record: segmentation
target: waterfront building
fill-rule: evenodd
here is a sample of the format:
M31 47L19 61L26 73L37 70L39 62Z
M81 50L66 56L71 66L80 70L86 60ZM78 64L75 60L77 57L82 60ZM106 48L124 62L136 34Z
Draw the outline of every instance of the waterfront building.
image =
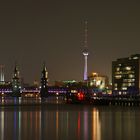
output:
M4 84L1 84L0 87L0 97L2 97L11 96L12 92L12 86L11 82L4 82Z
M48 73L45 65L44 63L41 77L41 83L40 96L43 97L47 97L48 95Z
M17 97L21 96L20 91L21 86L20 83L19 70L17 65L15 65L14 72L12 80L12 89L13 93L12 96Z
M59 87L69 87L71 85L77 84L78 82L74 80L66 80L64 81L55 81L54 86Z
M95 72L93 72L88 78L90 88L91 87L96 87L102 90L106 88L109 84L108 79L108 77Z
M76 93L81 92L85 94L88 93L88 89L87 84L84 83L86 82L80 82L73 80L69 80L65 81L56 81L54 86L53 85L51 88L52 90L53 88L54 87L54 89L57 88L58 88L58 92L61 92L62 88L65 92L66 93Z
M117 60L112 62L112 91L114 95L135 95L139 94L140 84L140 54L137 54L133 55L129 56L131 57L117 59Z

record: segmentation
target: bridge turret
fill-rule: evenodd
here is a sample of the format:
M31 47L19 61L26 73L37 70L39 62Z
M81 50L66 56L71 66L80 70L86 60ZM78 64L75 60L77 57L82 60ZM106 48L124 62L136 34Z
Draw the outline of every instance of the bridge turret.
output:
M47 97L48 95L48 73L44 62L42 73L41 76L41 85L40 96L43 97Z
M20 91L20 83L19 70L17 65L15 65L14 72L12 80L12 89L13 93L12 96L17 97L21 96Z

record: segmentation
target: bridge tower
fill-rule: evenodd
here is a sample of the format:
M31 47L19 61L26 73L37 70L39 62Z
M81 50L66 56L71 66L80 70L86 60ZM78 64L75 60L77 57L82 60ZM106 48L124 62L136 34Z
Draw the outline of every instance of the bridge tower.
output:
M48 97L48 73L44 62L43 67L43 69L41 75L41 84L40 97L43 98Z
M13 93L12 96L16 97L20 97L21 96L20 91L20 83L19 70L17 64L15 64L15 66L12 80L12 89Z

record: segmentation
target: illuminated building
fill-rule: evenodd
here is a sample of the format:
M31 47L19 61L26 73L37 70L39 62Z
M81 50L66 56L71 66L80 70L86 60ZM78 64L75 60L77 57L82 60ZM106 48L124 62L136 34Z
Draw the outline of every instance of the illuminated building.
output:
M10 96L11 96L12 92L12 84L9 82L5 82L5 83L0 85L0 97L3 96L3 97Z
M48 95L48 72L47 72L45 64L44 64L41 77L41 85L40 96L43 97L47 97Z
M95 73L91 73L93 74L88 77L89 81L89 85L92 87L96 87L102 90L106 88L108 85L108 77L103 75L101 75L97 73L93 72Z
M113 94L116 95L135 95L139 93L140 84L139 79L140 81L140 54L137 54L133 55L129 56L131 57L118 59L117 60L112 62L112 86Z
M4 76L4 66L2 65L0 65L0 84L4 84L5 83Z
M77 81L73 80L69 80L65 81L55 81L55 86L60 87L69 87L70 85L74 85L78 83Z
M12 90L13 92L12 96L17 96L15 97L21 96L20 93L20 88L21 88L20 84L19 71L17 65L15 65L13 78L12 79Z
M87 45L88 47L87 42L87 30L88 32L87 27L87 21L85 21L85 37L84 46L85 44L83 52L84 60L84 81L87 81L88 79L87 74L88 76L87 67L87 63L89 52L88 53L88 49Z

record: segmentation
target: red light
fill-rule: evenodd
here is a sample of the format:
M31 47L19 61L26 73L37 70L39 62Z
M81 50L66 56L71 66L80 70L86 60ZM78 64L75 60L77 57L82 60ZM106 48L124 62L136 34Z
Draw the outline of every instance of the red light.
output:
M77 94L78 100L83 100L84 98L84 94L83 93L79 93Z

